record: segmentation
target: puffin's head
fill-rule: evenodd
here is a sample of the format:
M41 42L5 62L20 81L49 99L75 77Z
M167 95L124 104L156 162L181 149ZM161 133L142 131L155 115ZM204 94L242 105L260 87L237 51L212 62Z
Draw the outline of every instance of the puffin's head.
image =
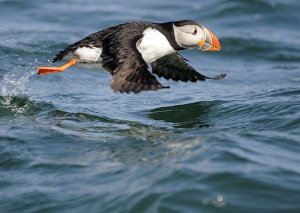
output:
M183 48L187 49L191 49L196 48L203 51L218 51L222 48L218 40L212 32L211 32L203 26L196 22L191 20L183 20L185 21L181 21L173 22L173 27L175 39L178 45Z

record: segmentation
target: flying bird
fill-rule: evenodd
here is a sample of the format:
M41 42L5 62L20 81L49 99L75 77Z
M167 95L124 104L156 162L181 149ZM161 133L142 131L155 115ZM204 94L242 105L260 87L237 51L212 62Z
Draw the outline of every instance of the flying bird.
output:
M215 77L208 77L203 75L198 72L188 64L186 59L180 55L177 51L187 49L198 49L202 51L219 51L222 47L214 34L202 25L192 20L183 20L174 22L158 23L144 22L144 21L120 24L94 33L70 45L55 56L52 61L69 61L65 64L57 67L38 67L38 74L49 74L55 72L61 72L73 65L87 65L95 68L104 69L112 75L111 87L116 92L123 92L127 93L132 92L136 93L146 90L156 90L170 87L162 85L157 79L156 76L177 81L191 82L202 81L206 79L212 79L216 80L224 78L227 74L221 74ZM151 73L148 65L152 67Z

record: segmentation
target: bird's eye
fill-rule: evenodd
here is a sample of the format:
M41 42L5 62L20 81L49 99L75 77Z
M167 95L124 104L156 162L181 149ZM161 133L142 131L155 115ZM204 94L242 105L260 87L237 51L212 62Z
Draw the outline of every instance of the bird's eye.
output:
M197 33L197 29L195 29L192 34L192 35L196 35Z

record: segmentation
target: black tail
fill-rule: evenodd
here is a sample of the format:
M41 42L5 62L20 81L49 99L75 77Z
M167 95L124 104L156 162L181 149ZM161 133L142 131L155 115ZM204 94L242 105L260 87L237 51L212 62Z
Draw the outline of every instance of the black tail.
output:
M62 59L62 55L60 53L56 55L52 60L53 64L54 63L58 61L61 61Z

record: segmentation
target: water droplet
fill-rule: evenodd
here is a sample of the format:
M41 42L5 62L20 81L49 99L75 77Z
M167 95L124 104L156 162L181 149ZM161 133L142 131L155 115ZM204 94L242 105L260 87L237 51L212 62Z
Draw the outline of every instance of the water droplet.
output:
M224 197L221 195L219 195L211 201L211 204L214 206L219 208L225 206L225 204Z
M219 202L223 202L223 197L220 195L217 196L217 201Z

